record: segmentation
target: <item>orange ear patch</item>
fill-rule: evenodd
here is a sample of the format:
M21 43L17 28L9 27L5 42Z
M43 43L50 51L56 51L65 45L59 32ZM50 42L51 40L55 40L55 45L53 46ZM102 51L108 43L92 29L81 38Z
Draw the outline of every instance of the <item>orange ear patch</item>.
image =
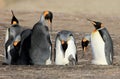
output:
M50 12L46 11L44 12L44 16L45 16Z
M101 27L104 27L103 23L102 25L101 23Z
M19 41L14 41L13 45L16 46L18 45Z
M18 23L15 21L12 22L13 25Z

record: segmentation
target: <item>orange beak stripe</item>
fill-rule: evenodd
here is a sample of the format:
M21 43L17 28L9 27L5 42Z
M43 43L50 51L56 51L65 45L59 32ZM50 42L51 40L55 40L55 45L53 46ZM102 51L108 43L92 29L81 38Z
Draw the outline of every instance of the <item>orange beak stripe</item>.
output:
M88 47L84 47L84 54L86 52L86 48Z
M94 25L96 25L96 23L92 21L91 23Z

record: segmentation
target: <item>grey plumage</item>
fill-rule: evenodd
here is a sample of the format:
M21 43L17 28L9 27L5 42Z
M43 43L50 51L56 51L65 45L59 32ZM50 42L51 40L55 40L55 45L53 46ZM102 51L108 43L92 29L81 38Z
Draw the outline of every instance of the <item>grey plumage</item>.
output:
M50 36L48 28L45 23L45 20L50 20L51 23L52 21L53 16L51 16L51 12L49 11L45 11L41 14L40 21L35 24L32 29L31 36L30 40L31 40L29 53L32 63L32 64L36 64L41 65L51 64L51 57L52 51L51 53L52 49L52 44L50 38Z
M12 10L12 16L13 14L11 21L11 27L7 28L6 32L5 43L5 51L4 55L5 53L5 58L3 62L3 64L14 64L14 58L16 58L15 56L16 54L16 50L17 52L16 47L13 46L13 43L17 36L18 35L25 29L19 25L19 22L15 16ZM13 61L12 62L12 60L13 60Z
M46 61L49 57L51 53L49 52L52 52L48 49L50 49L50 45L48 40L51 40L49 39L48 38L49 34L46 29L45 27L42 23L39 23L35 24L35 25L32 30L31 39L31 43L30 56L34 64L39 64L44 65Z
M102 28L104 29L99 30L100 33L104 42L105 42L105 53L107 62L109 65L113 63L113 55L114 57L113 48L113 43L111 38L106 28Z

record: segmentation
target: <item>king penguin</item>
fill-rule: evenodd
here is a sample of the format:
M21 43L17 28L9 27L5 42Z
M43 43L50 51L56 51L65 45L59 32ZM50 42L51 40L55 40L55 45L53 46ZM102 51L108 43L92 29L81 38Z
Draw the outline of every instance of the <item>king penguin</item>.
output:
M73 34L69 31L65 30L63 30L59 32L58 33L55 40L55 53L54 60L56 65L75 65L77 62L77 53L75 41Z
M12 57L13 51L11 52L9 52L13 49L14 49L13 41L15 40L16 36L20 34L24 29L24 28L19 25L19 21L18 20L15 16L12 10L11 10L13 17L12 15L11 23L11 27L7 28L6 32L5 43L5 51L4 55L5 53L5 58L3 62L3 64L11 64L12 62ZM14 52L14 53L15 53L16 52Z
M41 65L46 65L51 64L52 50L52 43L50 39L49 30L48 26L46 25L46 21L47 19L50 24L51 25L52 25L52 23L53 15L51 11L44 11L41 16L40 19L40 21L35 24L32 29L27 29L22 32L18 37L17 41L19 41L15 44L19 44L20 42L19 57L17 63L17 65L36 65L34 64ZM48 49L49 46L49 51ZM46 58L49 57L48 59ZM49 26L51 27L53 26ZM46 44L43 44L44 43Z
M113 62L113 54L114 56L113 49L113 43L109 33L102 23L100 22L93 21L89 19L88 20L94 25L95 29L91 34L91 45L92 49L93 53L92 51L93 57L92 64L101 65L111 65Z
M83 57L86 53L86 51L90 42L90 34L88 34L84 36L81 41L81 45L83 50Z
M52 63L51 60L51 56L52 52L51 47L52 49L51 44L50 35L48 29L46 29L47 27L45 23L46 18L48 21L49 19L51 23L52 22L52 18L54 17L50 16L50 15L53 13L49 11L45 11L41 14L40 19L40 21L36 23L33 27L31 35L31 44L29 52L30 56L31 59L33 64L36 65L48 65Z

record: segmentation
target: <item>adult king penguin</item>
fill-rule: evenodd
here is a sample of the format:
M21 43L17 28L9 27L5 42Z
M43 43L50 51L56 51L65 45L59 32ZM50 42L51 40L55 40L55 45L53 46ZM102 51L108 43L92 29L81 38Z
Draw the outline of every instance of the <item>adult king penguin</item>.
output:
M93 56L92 64L101 65L111 65L113 62L113 54L114 56L113 49L113 43L109 33L106 28L105 28L101 22L91 21L93 20L87 19L94 25L95 29L92 33L91 36L91 45L93 53L92 52Z
M20 34L24 29L19 25L19 21L18 20L15 16L12 10L11 11L13 16L12 17L11 22L11 26L9 29L8 27L6 31L5 44L5 59L3 64L11 64L12 62L12 58L13 52L14 51L10 52L13 48L14 49L13 41L15 40L16 36ZM14 52L15 54L15 49Z
M75 40L72 33L71 32L66 30L63 30L59 32L56 37L55 44L55 53L54 60L56 65L75 65L77 62L77 52L76 47Z
M48 11L44 11L41 15L40 17L40 21L36 23L33 27L31 31L32 31L31 33L30 42L30 46L29 53L31 61L32 64L35 65L47 65L52 63L51 60L51 56L52 52L51 48L52 50L52 44L50 38L48 27L46 26L45 21L47 20L51 21L49 22L52 23L53 16L52 12Z

